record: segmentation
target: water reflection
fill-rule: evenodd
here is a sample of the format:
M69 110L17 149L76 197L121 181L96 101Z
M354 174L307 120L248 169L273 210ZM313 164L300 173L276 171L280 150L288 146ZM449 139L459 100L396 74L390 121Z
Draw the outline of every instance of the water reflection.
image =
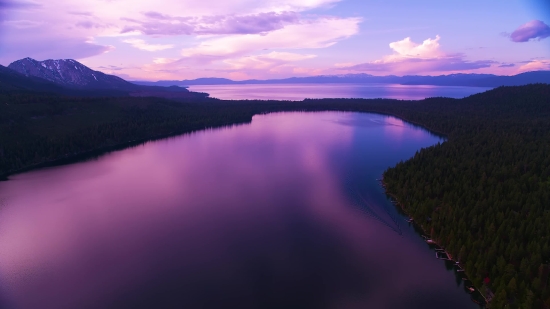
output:
M419 100L430 97L439 97L462 98L478 93L489 90L492 88L474 87L450 86L414 85L382 84L277 84L263 85L245 84L243 85L206 85L190 86L189 90L209 93L211 97L228 100L245 100L249 99L270 100L283 100L300 101L307 98L364 98L368 99L381 98L387 98L405 100Z
M8 204L0 210L0 288L5 301L14 308L398 308L471 308L472 304L462 289L455 286L453 274L446 271L387 201L376 180L386 167L410 156L418 149L436 143L439 138L393 118L377 115L346 113L282 113L254 117L252 124L202 132L155 142L109 154L92 161L41 170L15 176L10 181L0 183L0 198ZM383 133L397 124L402 125L404 139L399 143Z

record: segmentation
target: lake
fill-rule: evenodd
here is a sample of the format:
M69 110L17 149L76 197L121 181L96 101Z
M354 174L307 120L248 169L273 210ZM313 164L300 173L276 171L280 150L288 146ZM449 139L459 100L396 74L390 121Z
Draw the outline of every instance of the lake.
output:
M300 101L307 98L363 98L367 99L384 98L406 100L420 100L429 97L439 97L462 98L492 89L493 88L474 87L452 86L413 85L381 84L267 84L263 85L259 84L244 84L242 85L209 85L191 86L188 88L192 91L209 93L211 97L226 100L244 100L248 99L269 100L283 100Z
M386 168L410 157L419 149L443 142L442 138L395 118L375 114L321 112L317 113L278 113L255 116L250 124L207 130L157 141L103 155L88 161L37 170L13 176L0 184L0 293L3 308L280 308L477 308L453 269L440 260L388 199L377 180Z

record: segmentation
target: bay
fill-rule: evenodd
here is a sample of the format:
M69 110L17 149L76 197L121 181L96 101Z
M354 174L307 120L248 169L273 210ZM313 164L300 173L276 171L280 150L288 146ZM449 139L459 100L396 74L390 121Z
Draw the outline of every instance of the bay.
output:
M308 98L312 99L331 98L361 98L368 99L383 98L405 100L419 100L431 97L439 97L462 98L478 93L489 90L492 88L474 87L451 86L411 85L383 84L348 84L342 83L340 84L254 84L232 85L203 85L191 86L188 88L192 91L209 93L211 97L226 100L281 100L300 101Z
M441 261L389 200L377 180L386 168L411 157L417 150L445 141L440 137L393 117L358 113L321 112L317 113L278 113L255 116L250 124L207 130L148 143L75 164L46 168L12 176L8 181L0 182L0 308L12 308L355 308L476 308L453 269Z

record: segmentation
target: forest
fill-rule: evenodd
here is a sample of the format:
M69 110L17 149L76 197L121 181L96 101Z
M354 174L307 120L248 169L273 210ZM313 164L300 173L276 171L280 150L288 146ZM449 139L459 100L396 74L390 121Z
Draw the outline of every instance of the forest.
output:
M305 100L300 102L271 101L173 100L149 97L84 98L24 91L7 91L0 93L0 175L8 175L22 170L106 151L158 138L209 128L251 122L252 115L280 111L324 111L328 110L370 112L393 115L447 136L446 142L418 151L414 157L387 170L383 175L388 192L395 196L404 210L436 241L463 264L468 275L482 292L491 290L495 295L490 308L550 308L550 84L535 84L521 87L502 87L463 99L431 98L419 101L344 99Z
M412 116L415 120L448 135L448 142L417 152L413 158L386 171L384 176L388 190L397 196L404 209L418 222L429 235L463 264L468 275L482 292L491 291L495 293L490 308L550 308L549 264L550 260L550 87L546 85L533 85L528 87L503 88L461 100L437 111L432 101L424 106L433 110L434 119L422 119L430 113Z

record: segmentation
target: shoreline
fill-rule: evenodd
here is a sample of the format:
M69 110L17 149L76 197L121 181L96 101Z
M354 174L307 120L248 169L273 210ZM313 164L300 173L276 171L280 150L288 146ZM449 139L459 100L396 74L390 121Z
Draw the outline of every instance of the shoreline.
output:
M108 153L135 147L151 141L155 141L170 138L202 131L210 129L215 129L245 124L250 123L251 120L247 122L231 122L231 123L188 130L184 130L180 132L172 132L165 134L157 135L140 139L132 140L125 142L112 145L98 147L93 149L71 154L67 154L61 157L26 166L22 168L5 172L0 174L0 182L9 180L9 176L15 175L43 168L58 166L85 161Z
M446 139L448 138L447 134L443 133L411 120L397 114L393 114L389 112L372 110L373 111L354 109L337 108L333 109L329 108L319 109L314 108L310 110L304 109L303 110L290 108L286 106L282 106L280 110L274 110L263 112L261 111L253 114L248 121L237 120L222 124L173 132L152 136L111 145L100 146L96 148L75 153L70 154L66 154L60 157L33 164L17 169L4 172L0 172L0 182L9 180L9 176L24 173L38 169L74 163L84 161L107 153L137 146L149 142L169 138L201 131L251 123L253 116L273 113L286 112L335 112L368 113L394 117L410 124L421 128L433 134ZM303 103L303 101L296 103ZM280 103L284 103L282 100Z
M395 200L395 203L392 204L399 207L408 217L414 220L408 223L411 223L416 226L426 235L430 235L421 224L416 223L415 218L408 213L405 209L403 204L399 200L395 194L391 192L387 189L387 185L384 180L384 176L382 174L382 178L378 181L380 182L385 194ZM466 272L467 271L465 265L456 264L463 268L463 272L467 280L469 280L479 293L485 301L487 303L483 306L486 308L490 308L490 303L485 296L481 293L481 289L474 285L474 281L470 280ZM444 247L437 243L438 242L433 241L433 245L437 246L442 249L443 249L449 258L448 262L449 260L456 263L460 263L454 260L452 255L446 251ZM422 237L424 235L419 235Z
M254 113L250 119L246 121L232 121L222 124L172 132L129 141L112 145L98 147L93 149L71 154L66 154L62 157L34 164L15 170L9 171L0 175L0 181L9 181L9 176L27 172L43 168L51 167L80 162L98 157L105 154L141 145L148 142L170 138L202 131L210 129L215 129L246 124L251 123L253 116L273 113L296 112L346 112L368 114L378 114L380 115L394 117L412 125L419 127L433 134L444 138L448 138L447 134L440 132L418 122L412 121L403 116L396 113L381 111L373 111L354 109L337 108L333 109L329 108L316 109L314 106L311 110L305 109L295 109L291 107L282 106L282 109ZM405 209L404 204L402 204L394 193L388 191L387 186L382 175L381 183L385 193L396 201L392 204L398 205L401 210L412 219L414 219ZM423 226L417 223L413 222L425 235L429 235ZM481 292L479 293L485 300L488 305L489 303ZM434 242L434 245L441 246ZM452 261L452 256L448 254ZM481 290L476 287L477 291Z

